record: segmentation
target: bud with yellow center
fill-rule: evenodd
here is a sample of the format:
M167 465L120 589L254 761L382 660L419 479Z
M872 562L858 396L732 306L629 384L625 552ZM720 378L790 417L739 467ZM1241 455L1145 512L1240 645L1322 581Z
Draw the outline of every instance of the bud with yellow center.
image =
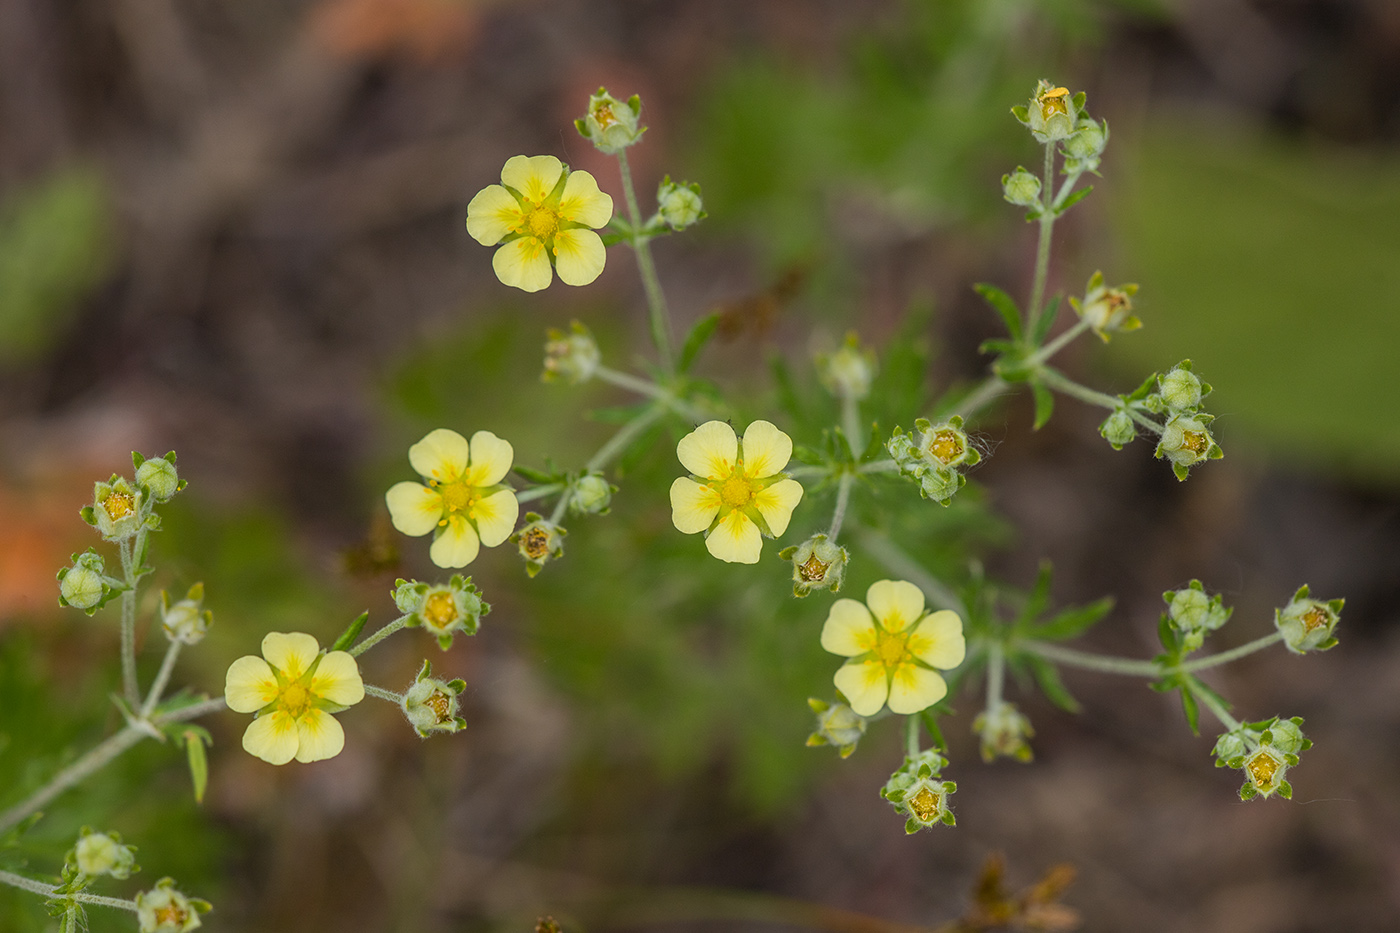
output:
M1033 95L1026 105L1011 108L1013 115L1031 130L1033 137L1042 144L1048 144L1067 139L1074 133L1079 124L1080 113L1084 110L1085 96L1083 92L1072 94L1069 90L1042 79L1034 90Z
M491 609L479 596L479 591L471 582L471 578L454 573L446 585L432 585L417 581L397 580L392 595L399 610L407 616L406 625L411 628L420 626L437 639L442 650L449 648L456 633L475 635L479 628L480 618Z
M786 548L779 552L779 557L793 565L793 588L795 597L804 597L816 589L826 589L832 592L838 592L843 582L849 557L847 551L830 540L826 534L820 532L810 537L799 545Z
M1214 440L1208 427L1214 417L1204 412L1184 412L1172 415L1163 426L1161 438L1155 452L1155 457L1168 459L1173 465L1173 472L1179 480L1185 480L1188 474L1188 468L1207 459L1220 459L1224 453Z
M625 102L613 97L605 88L601 87L590 97L586 114L575 121L576 128L583 137L590 140L600 152L611 155L615 154L639 141L646 128L639 125L641 102L639 96L634 95Z
M1108 342L1111 333L1132 331L1141 327L1141 321L1132 314L1133 306L1132 299L1138 290L1138 285L1130 283L1115 287L1107 287L1102 272L1096 271L1089 280L1083 298L1070 297L1070 302L1075 311L1104 342Z
M526 514L526 524L510 539L517 543L520 555L526 562L527 572L530 577L536 576L546 563L562 556L563 552L562 538L568 534L568 530L553 522L545 520L539 513L530 512Z
M1299 763L1298 753L1312 746L1300 729L1303 720L1297 716L1287 720L1276 716L1266 721L1239 723L1238 728L1220 736L1213 751L1217 767L1229 767L1243 772L1245 780L1238 793L1243 801L1257 797L1267 798L1276 793L1285 798L1292 798L1292 787L1284 777L1287 770Z
M81 513L85 521L95 526L105 539L111 541L124 540L135 535L140 528L144 519L144 511L141 493L124 478L113 474L109 481L96 483L94 487L94 500L92 505L84 508Z
M139 893L135 899L139 933L185 933L201 926L200 914L208 912L213 907L206 901L188 897L174 887L174 880L168 877L160 880L152 890Z
M807 702L817 717L817 728L808 738L806 744L811 747L825 745L835 746L843 759L849 757L855 750L866 729L867 720L854 712L842 699L831 704L811 697Z
M458 679L447 681L432 677L430 663L425 660L414 682L404 694L401 703L402 711L419 736L425 738L436 732L454 733L466 728L466 721L457 715L459 695L465 690L465 681Z
M1290 651L1300 654L1316 650L1327 650L1338 643L1333 633L1340 621L1340 614L1346 602L1342 599L1323 601L1310 598L1308 586L1304 585L1297 590L1288 605L1276 611L1276 628L1283 637L1285 645Z
M911 834L925 828L940 824L955 825L955 820L946 800L956 790L956 783L940 779L940 770L948 762L936 750L927 749L905 759L903 765L893 773L880 794L906 816L905 831Z

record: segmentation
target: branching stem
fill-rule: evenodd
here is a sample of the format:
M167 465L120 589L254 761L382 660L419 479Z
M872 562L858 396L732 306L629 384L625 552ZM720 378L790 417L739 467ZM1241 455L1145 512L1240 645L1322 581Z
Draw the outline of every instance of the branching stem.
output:
M168 647L161 666L142 706L140 712L141 719L148 718L158 703L168 683L182 646L181 641L172 639Z
M56 886L32 880L11 872L0 870L0 882L52 899L57 892ZM88 894L84 892L77 892L62 895L62 899L136 912L138 908L134 901Z
M664 370L668 373L675 373L675 364L672 354L669 317L663 292L649 248L649 237L644 234L641 214L625 149L619 149L617 155L626 203L628 208L632 229L630 240L637 255L638 265L647 299L652 335Z

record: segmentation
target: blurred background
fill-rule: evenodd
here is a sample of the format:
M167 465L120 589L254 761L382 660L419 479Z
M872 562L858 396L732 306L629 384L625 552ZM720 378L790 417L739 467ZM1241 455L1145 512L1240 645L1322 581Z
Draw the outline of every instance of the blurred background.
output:
M1067 862L1079 877L1065 896L1086 931L1393 931L1400 908L1400 398L1393 386L1400 315L1400 5L1383 0L10 0L0 4L0 805L11 803L121 723L106 697L117 683L115 606L90 618L56 604L55 570L96 539L77 517L95 480L174 447L189 485L154 542L155 590L205 581L216 628L182 658L175 682L218 693L226 666L272 630L310 632L327 643L362 609L388 622L395 576L436 579L425 544L388 529L382 491L411 474L404 451L430 428L489 429L512 440L520 464L579 466L613 429L597 412L629 401L609 387L540 385L542 332L577 317L597 332L608 364L627 369L647 353L644 303L631 254L617 246L597 284L527 295L504 288L463 226L466 202L515 154L550 153L594 173L620 203L617 170L571 127L597 86L643 97L649 133L631 155L645 207L663 173L702 183L710 219L654 247L679 330L716 309L725 316L699 370L725 387L741 420L776 414L769 359L788 360L806 416L792 419L800 443L835 418L809 363L853 327L880 353L888 392L918 382L873 416L908 425L935 392L978 376L995 321L969 286L990 280L1021 296L1029 287L1035 230L1000 198L999 177L1040 152L1008 112L1043 76L1080 90L1113 133L1096 193L1059 226L1051 287L1075 294L1094 271L1139 283L1143 331L1067 353L1069 371L1111 393L1190 356L1208 382L1226 456L1178 485L1145 439L1115 454L1095 432L1103 413L1062 400L1051 424L1032 434L1028 399L1017 398L977 425L991 456L953 509L941 510L896 486L862 502L857 520L896 526L921 560L950 579L965 578L971 553L997 578L1023 588L1052 559L1056 605L1119 598L1087 648L1150 657L1161 593L1198 577L1237 609L1215 648L1257 638L1299 583L1348 600L1339 649L1301 660L1275 648L1209 677L1245 718L1302 715L1316 744L1293 774L1294 801L1237 802L1238 774L1218 771L1174 703L1134 680L1065 672L1085 714L1074 718L1011 686L1038 731L1034 764L981 763L969 725L979 703L966 696L948 726L958 827L909 836L877 791L902 754L896 729L875 727L851 760L802 745L812 726L804 698L829 695L834 660L816 642L829 599L793 600L771 543L757 569L721 565L671 528L666 501L679 422L626 463L613 516L571 521L567 557L530 582L510 547L485 552L470 569L495 611L446 655L419 632L397 636L365 659L366 680L402 690L426 655L439 673L466 678L466 734L420 742L390 705L370 700L346 715L345 753L317 765L272 768L238 750L246 716L213 716L212 787L200 809L177 752L146 743L54 806L17 852L34 872L55 872L81 824L116 829L139 846L143 875L103 891L128 896L167 874L216 904L209 930L514 931L547 912L573 930L914 930L960 917L987 856L1001 851L1012 890ZM0 888L0 929L55 929L33 896ZM826 525L832 496L813 490L786 539ZM856 551L849 596L885 574ZM93 931L132 929L130 917L93 910ZM158 665L160 635L142 630L144 677Z

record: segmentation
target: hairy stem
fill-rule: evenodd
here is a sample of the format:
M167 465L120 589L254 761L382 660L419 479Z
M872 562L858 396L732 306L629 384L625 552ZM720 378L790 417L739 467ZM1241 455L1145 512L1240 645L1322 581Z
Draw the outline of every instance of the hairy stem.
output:
M1215 697L1211 691L1201 688L1199 681L1194 677L1189 677L1185 679L1191 692L1202 705L1206 706L1229 731L1234 731L1240 728L1241 723L1231 715L1221 702Z
M157 675L150 688L145 701L140 710L140 718L148 718L160 699L168 683L178 656L182 646L181 642L177 640L171 640Z
M1193 672L1210 668L1236 660L1261 650L1283 640L1282 632L1275 631L1238 647L1181 664L1175 669L1184 672Z
M396 705L401 705L403 699L402 695L387 689L368 684L364 684L364 690L366 695L390 702Z
M516 502L523 503L547 497L566 488L563 483L554 483L535 487L516 493Z
M53 897L57 891L56 886L32 880L11 872L0 870L0 882L49 898ZM93 895L81 892L62 895L64 899L84 903L121 909L134 912L138 909L134 901Z
M906 752L909 758L916 758L921 752L919 715L907 715L905 724Z
M121 659L124 696L130 708L134 710L140 703L139 684L137 676L135 652L136 581L133 555L134 543L128 539L117 543L126 587L121 596Z
M625 149L619 149L617 155L624 192L632 227L631 241L637 256L638 264L648 304L651 329L663 369L668 373L676 371L672 354L669 317L664 296L649 247L649 238L642 233L642 220Z
M350 648L347 652L353 657L357 657L386 638L405 627L412 614L404 614L365 638L358 644Z
M1027 359L1027 365L1037 366L1045 362L1090 328L1089 321L1085 318L1080 318L1074 325Z
M988 647L987 680L987 701L986 708L989 715L994 714L1003 702L1003 687L1005 662L1003 646L999 641L991 641Z
M1053 207L1046 207L1039 219L1039 235L1034 276L1030 300L1026 310L1027 317L1026 340L1029 341L1038 323L1047 282L1053 230L1056 217ZM1055 142L1045 144L1043 191L1048 195L1054 191L1054 164Z
M836 501L831 524L827 533L828 540L834 544L841 529L848 505L851 488L855 475L847 471L842 473L839 482Z
M1095 654L1061 647L1051 643L1035 641L1018 642L1018 646L1051 661L1068 666L1107 673L1156 679L1164 673L1163 668L1155 662Z
M1039 378L1047 385L1065 394L1090 404L1117 411L1121 406L1121 400L1117 397L1081 386L1050 367L1041 366L1036 371ZM1160 435L1163 429L1161 424L1143 415L1129 405L1125 410L1134 421L1155 434Z

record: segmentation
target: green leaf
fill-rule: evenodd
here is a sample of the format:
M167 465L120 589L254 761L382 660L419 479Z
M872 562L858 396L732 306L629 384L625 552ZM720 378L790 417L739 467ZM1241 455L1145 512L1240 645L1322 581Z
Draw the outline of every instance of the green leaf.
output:
M1093 191L1093 186L1091 185L1071 193L1059 207L1055 209L1056 216L1061 216L1066 212L1074 205L1087 196Z
M363 629L368 619L368 610L360 614L347 628L333 644L330 650L335 651L347 650L353 643Z
M1032 340L1035 346L1043 345L1058 315L1060 296L1056 295L1050 299L1037 322L1035 330L1032 336Z
M687 372L701 350L714 334L720 320L721 315L717 312L701 317L691 329L684 342L678 361L678 370L682 373Z
M946 753L948 745L939 725L937 716L932 709L926 709L920 712L921 721L929 733L934 747Z
M1068 712L1078 713L1082 708L1078 701L1070 694L1064 685L1055 666L1040 656L1028 653L1023 656L1026 663L1032 672L1041 691L1051 702Z
M1199 706L1191 690L1184 685L1180 690L1183 707L1188 724L1195 735L1199 735Z
M807 421L805 410L792 379L792 374L785 359L776 353L770 357L770 366L777 392L779 406L799 423Z
M208 732L198 727L187 727L183 734L196 802L201 804L207 787L208 779L208 767L205 749L206 743L212 742Z
M1033 637L1044 640L1055 641L1073 639L1086 631L1105 616L1113 607L1114 599L1110 596L1084 606L1073 608L1063 611L1034 629Z
M1053 569L1050 560L1042 560L1039 565L1037 577L1028 594L1021 616L1023 621L1029 622L1039 617L1049 604L1050 588Z
M980 283L974 286L974 290L985 299L1002 318L1006 325L1009 334L1013 340L1020 340L1023 332L1022 327L1021 312L1013 299L1006 293L995 286L985 283Z
M518 464L511 467L514 472L533 483L544 485L552 484L560 481L563 477L550 473Z
M1053 394L1039 380L1031 382L1034 399L1035 411L1033 429L1038 430L1049 420L1053 412L1054 402Z

